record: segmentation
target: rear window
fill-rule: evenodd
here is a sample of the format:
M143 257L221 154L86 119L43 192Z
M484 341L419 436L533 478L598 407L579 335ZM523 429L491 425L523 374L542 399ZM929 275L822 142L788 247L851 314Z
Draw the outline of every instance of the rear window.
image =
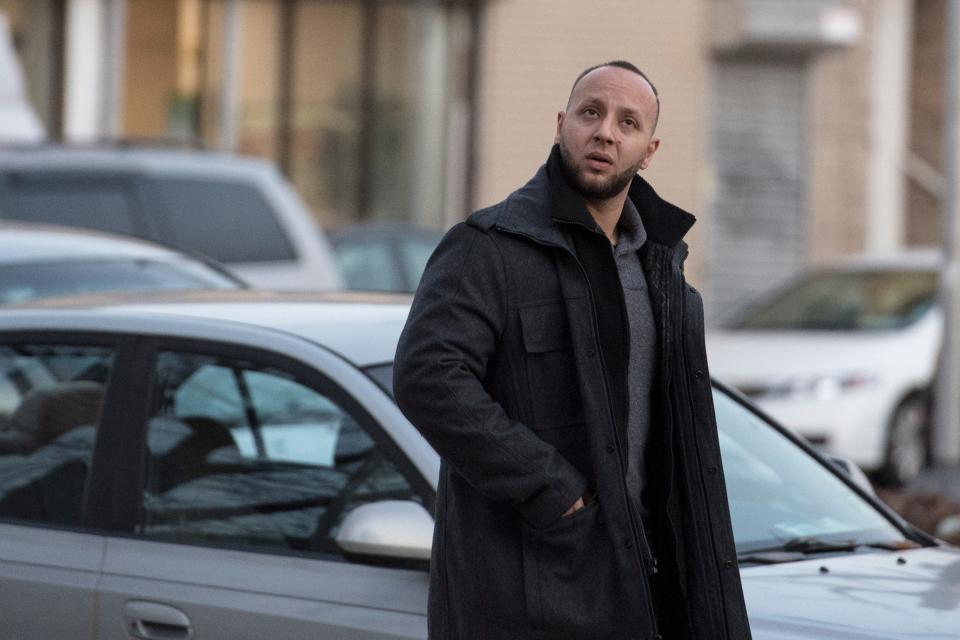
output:
M158 192L163 204L158 212L164 241L183 249L202 253L224 263L251 262L290 261L295 257L288 240L278 222L275 213L258 189L252 185L236 182L193 179L151 178L148 183Z
M239 286L236 282L202 263L193 261L167 262L152 260L113 259L109 260L73 260L56 262L24 263L0 266L0 304L18 303L33 299L117 291L215 289L231 289Z
M400 291L404 289L400 274L394 267L390 244L384 239L345 241L337 244L335 257L338 265L347 282L348 289L372 291Z
M140 235L135 222L136 206L129 183L119 180L99 180L89 177L47 175L43 177L33 178L19 177L5 181L0 207L0 219L76 226L129 235Z

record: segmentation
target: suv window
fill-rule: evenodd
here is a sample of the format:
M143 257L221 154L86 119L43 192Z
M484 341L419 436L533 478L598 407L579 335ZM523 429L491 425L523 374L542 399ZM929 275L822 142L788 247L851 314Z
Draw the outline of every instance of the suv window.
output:
M5 181L0 202L0 219L76 226L129 235L140 235L135 221L137 208L130 184L120 179L112 180L99 179L93 176L81 177L73 174L61 176L52 173L36 177L25 177L21 176Z
M360 504L387 499L422 501L387 450L378 445L364 416L358 415L332 395L303 384L284 371L247 362L187 353L161 352L158 362L158 407L148 425L148 459L141 533L152 538L190 542L205 542L337 554L335 537L344 516Z
M150 184L159 191L164 205L158 212L165 242L186 250L199 252L225 263L277 261L290 261L295 257L289 242L276 218L276 214L257 187L237 182L179 178L154 177L149 179Z
M84 489L92 456L96 429L104 394L104 385L112 363L112 350L100 347L25 345L0 346L0 517L59 525L76 525L81 523Z

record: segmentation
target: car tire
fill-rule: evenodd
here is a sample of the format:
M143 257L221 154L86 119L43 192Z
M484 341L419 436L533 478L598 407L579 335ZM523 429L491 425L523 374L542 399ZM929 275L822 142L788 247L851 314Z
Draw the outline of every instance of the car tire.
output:
M931 407L928 394L917 392L908 396L897 405L889 421L887 443L884 464L879 474L882 483L894 486L902 486L916 477L925 466L928 461Z

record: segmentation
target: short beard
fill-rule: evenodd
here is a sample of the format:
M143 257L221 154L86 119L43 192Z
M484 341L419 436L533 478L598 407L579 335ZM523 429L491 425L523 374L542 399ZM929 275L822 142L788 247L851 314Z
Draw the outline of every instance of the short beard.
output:
M615 176L607 183L590 183L586 181L581 173L577 171L576 166L562 142L559 146L563 167L566 175L580 194L589 201L600 201L607 200L619 194L630 184L640 167L639 164L624 172Z

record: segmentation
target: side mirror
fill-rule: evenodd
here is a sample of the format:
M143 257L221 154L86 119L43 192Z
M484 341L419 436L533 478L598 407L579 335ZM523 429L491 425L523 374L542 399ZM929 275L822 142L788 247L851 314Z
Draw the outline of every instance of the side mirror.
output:
M388 500L362 505L350 512L343 521L336 539L338 546L347 558L360 562L385 566L400 566L422 568L428 567L432 546L434 520L424 507L417 502Z
M859 487L872 496L876 496L875 491L869 479L859 466L845 458L831 455L830 460Z

